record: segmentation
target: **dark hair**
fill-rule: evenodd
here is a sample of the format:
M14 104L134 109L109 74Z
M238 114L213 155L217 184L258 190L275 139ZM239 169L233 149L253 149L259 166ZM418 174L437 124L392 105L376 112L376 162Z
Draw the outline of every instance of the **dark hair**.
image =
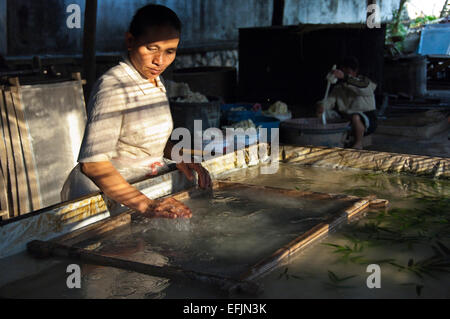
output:
M353 56L348 56L344 58L343 58L340 63L340 68L346 67L352 69L353 71L357 71L359 68L359 62L357 58Z
M181 31L182 24L176 13L167 7L160 5L153 4L149 4L139 9L135 14L130 24L129 31L133 36L137 38L144 34L147 28L157 26L170 26L179 32Z

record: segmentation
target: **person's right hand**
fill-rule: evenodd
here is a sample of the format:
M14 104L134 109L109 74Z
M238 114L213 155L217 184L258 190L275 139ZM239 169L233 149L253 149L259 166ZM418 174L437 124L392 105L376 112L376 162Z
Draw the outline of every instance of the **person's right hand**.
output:
M333 75L338 79L344 79L345 75L346 74L342 71L338 69L337 69L333 71Z
M148 207L147 211L143 214L147 217L154 218L167 218L171 219L182 218L192 218L192 212L187 206L180 202L172 198L165 198L167 199L154 200L153 204Z

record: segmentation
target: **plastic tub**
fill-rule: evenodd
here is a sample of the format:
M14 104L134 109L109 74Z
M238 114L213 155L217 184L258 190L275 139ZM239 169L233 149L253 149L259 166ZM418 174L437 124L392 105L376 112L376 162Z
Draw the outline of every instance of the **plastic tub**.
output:
M319 118L298 118L282 122L280 126L280 138L283 143L302 146L307 145L337 147L343 147L347 132L350 131L350 122L343 120L331 120L324 126Z

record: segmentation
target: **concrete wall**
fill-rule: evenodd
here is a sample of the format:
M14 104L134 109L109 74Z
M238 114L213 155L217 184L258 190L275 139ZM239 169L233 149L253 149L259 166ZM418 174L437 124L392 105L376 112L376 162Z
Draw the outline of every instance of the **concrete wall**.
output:
M154 1L142 0L98 0L97 48L99 52L118 52L124 49L124 34L136 9L150 2L166 5L178 13L184 25L182 40L182 46L201 46L205 43L213 43L223 41L238 41L238 28L271 25L272 0L158 0ZM8 36L8 56L68 54L80 54L82 50L82 29L69 29L66 25L66 20L69 15L66 11L68 4L79 4L82 11L82 25L84 18L84 0L0 0L0 27L7 15L2 8L7 2L8 18L7 24ZM365 20L366 12L366 0L286 0L284 24L360 22ZM390 19L392 10L398 7L399 0L380 0L383 21ZM0 51L5 38L5 28L0 28Z
M365 0L286 0L284 23L286 25L304 23L324 24L329 23L358 23L366 21L367 1ZM380 8L382 22L392 20L392 11L398 9L400 0L377 0Z
M8 56L15 56L41 55L54 54L68 54L81 53L82 29L69 29L66 25L66 18L70 15L66 13L66 6L64 1L56 0L36 0L32 1L22 0L7 0L7 5L8 17L7 26ZM67 3L81 3L84 11L84 0L72 0Z
M174 63L174 69L185 68L207 66L218 66L233 67L238 68L238 50L224 50L220 51L211 51L199 53L189 54L179 54L176 59Z
M271 18L272 10L271 1L265 0L160 0L158 1L152 1L169 7L175 11L179 15L183 25L182 46L194 46L199 44L227 40L237 40L238 36L238 28L267 25L271 24ZM118 44L123 43L123 34L127 28L136 9L148 3L148 1L134 0L125 2L123 1L99 0L99 33L104 37L98 37L98 45L100 50L105 51L118 50ZM110 18L120 11L120 18ZM110 5L111 1L114 5Z
M97 46L98 52L117 52L124 49L124 35L135 12L138 8L150 2L166 5L178 13L184 26L182 37L182 46L194 46L218 41L237 40L238 34L238 28L243 27L270 25L271 21L272 7L271 0L163 0L156 1L134 0L98 0ZM69 29L66 25L66 20L69 15L66 11L68 4L79 4L84 12L84 0L35 0L31 2L27 0L7 0L9 17L8 24L8 55L19 56L37 54L53 54L57 53L70 54L82 52L82 29ZM82 22L84 17L82 12Z

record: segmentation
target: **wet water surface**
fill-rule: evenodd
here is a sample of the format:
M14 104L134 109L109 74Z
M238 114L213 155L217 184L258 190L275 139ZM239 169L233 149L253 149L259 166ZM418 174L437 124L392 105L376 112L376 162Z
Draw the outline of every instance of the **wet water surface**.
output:
M450 182L409 176L347 170L321 169L281 163L278 173L273 175L261 175L257 166L224 176L230 181L283 188L362 196L373 195L390 200L390 209L372 210L363 218L342 227L320 242L315 244L260 280L265 288L263 298L450 298ZM268 196L264 193L243 188L215 191L213 195L206 195L185 201L195 214L191 220L138 219L130 225L112 232L104 237L85 242L83 246L96 252L162 266L173 265L199 271L236 276L253 264L342 208L342 202L305 199L300 200L284 196ZM173 283L169 280L106 267L82 265L82 289L70 290L65 286L67 262L36 277L0 290L2 296L84 298L210 298L225 297L218 290L201 285ZM369 264L379 264L381 272L381 288L369 289L366 281L370 274L367 270Z

